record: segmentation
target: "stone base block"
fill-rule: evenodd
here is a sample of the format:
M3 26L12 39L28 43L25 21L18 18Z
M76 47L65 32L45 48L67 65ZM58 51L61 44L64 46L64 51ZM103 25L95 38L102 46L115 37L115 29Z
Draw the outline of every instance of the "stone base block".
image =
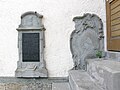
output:
M17 69L15 72L15 77L24 77L28 78L31 77L37 77L35 78L40 77L48 77L48 73L46 69L45 68L37 69L31 70L33 69L26 69L28 70L24 69L18 68Z
M69 71L69 82L72 89L73 90L103 90L101 89L97 86L95 85L97 84L94 84L90 76L88 76L90 75L86 73L88 72L77 70L71 70L73 71Z
M120 62L115 61L111 60L95 59L88 59L87 62L87 70L88 74L92 77L94 82L99 86L103 88L105 90L120 90Z

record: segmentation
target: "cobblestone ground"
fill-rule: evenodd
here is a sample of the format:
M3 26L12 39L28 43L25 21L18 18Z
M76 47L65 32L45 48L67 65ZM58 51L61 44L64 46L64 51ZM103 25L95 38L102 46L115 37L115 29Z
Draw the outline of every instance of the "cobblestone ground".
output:
M67 82L67 80L62 80L64 79L60 80L56 79L55 80L51 79L27 79L13 78L0 78L0 90L52 90L52 83L55 82Z
M14 83L10 83L8 84L0 84L0 90L51 90L52 86L52 84L48 84L47 82L47 84L39 83L34 83L22 84Z

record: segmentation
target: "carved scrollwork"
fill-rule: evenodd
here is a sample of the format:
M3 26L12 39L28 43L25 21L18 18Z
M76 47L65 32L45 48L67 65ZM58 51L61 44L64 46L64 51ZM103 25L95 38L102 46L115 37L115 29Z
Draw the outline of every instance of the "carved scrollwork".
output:
M30 12L27 12L21 15L21 24L19 26L18 30L21 29L44 29L44 27L42 23L42 18L44 17L36 12L28 11Z
M85 14L85 15L81 17L77 16L79 17L74 17L73 20L75 23L75 30L72 32L70 40L70 47L72 54L72 56L74 64L74 69L81 69L85 70L86 69L85 60L85 59L90 58L95 58L96 56L96 50L100 50L102 51L104 50L103 29L103 24L101 20L97 15L93 14L90 14L89 13Z

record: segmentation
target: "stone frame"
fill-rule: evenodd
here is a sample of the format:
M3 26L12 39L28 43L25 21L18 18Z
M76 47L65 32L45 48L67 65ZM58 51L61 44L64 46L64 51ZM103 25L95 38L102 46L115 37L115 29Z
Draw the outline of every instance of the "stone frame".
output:
M17 63L17 68L15 72L15 76L18 77L48 77L48 75L44 59L44 55L45 41L44 33L45 29L42 23L42 17L44 17L36 12L28 12L24 13L21 17L21 24L20 24L18 29L17 27L18 35L18 45L19 57L19 61ZM35 62L23 62L22 57L22 34L24 33L39 33L39 55L40 53L39 57L40 55L39 60L41 61ZM32 22L27 22L27 21L31 21Z

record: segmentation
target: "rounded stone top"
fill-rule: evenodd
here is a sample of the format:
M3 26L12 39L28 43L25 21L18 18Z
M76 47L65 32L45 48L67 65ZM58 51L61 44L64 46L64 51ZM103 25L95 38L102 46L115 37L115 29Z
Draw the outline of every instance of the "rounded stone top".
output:
M29 29L36 30L36 29L39 30L43 30L44 28L43 24L42 23L42 17L44 16L39 14L39 13L31 11L27 12L25 12L25 13L21 15L21 24L19 26L17 30L31 30Z
M40 14L35 11L36 12L30 11L28 12L26 12L21 15L21 19L28 15L35 15L40 18L42 18L44 16Z

